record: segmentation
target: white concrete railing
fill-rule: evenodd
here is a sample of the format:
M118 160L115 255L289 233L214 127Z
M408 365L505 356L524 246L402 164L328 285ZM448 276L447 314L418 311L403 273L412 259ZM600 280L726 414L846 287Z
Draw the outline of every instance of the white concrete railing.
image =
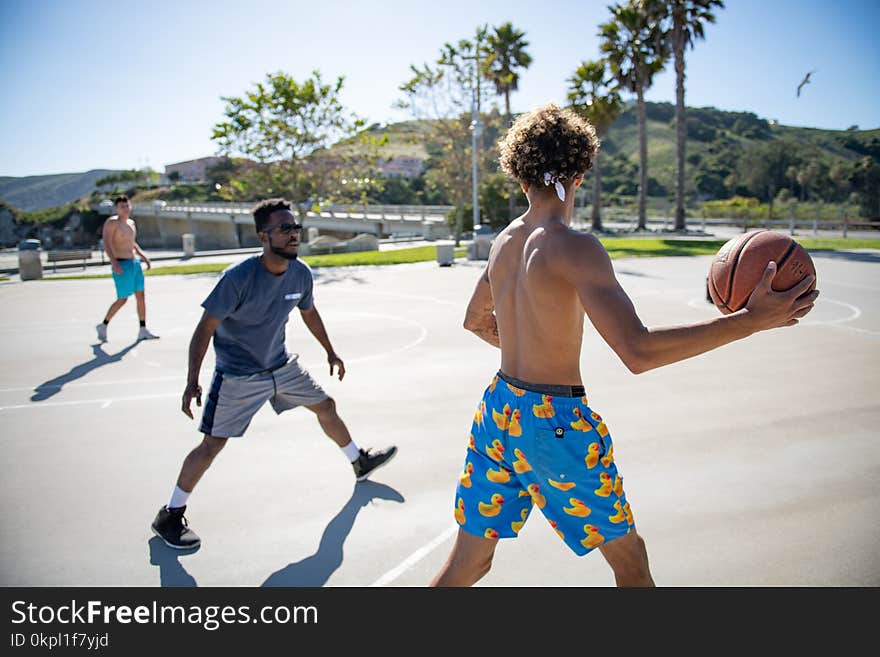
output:
M438 205L370 205L348 204L328 204L320 207L320 212L308 211L307 217L319 218L360 219L368 221L413 221L446 222L446 217L453 207ZM251 218L255 203L169 203L162 201L135 203L132 207L132 215L202 219L209 219L219 215L225 219L235 217L238 223L240 214ZM113 208L99 207L99 213L109 215L114 213Z

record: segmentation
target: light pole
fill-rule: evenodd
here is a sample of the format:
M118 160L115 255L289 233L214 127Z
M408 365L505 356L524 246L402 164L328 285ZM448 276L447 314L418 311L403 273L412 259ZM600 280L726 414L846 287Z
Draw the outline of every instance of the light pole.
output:
M474 43L474 56L462 56L462 59L474 61L474 82L472 82L472 120L469 128L472 135L472 190L473 224L474 230L480 223L480 215L478 199L478 156L479 140L482 134L482 124L480 118L480 56L481 39L479 30Z
M480 215L478 199L478 141L482 133L482 126L479 115L476 90L474 89L472 99L472 121L470 125L470 129L472 134L472 183L473 226L474 230L480 223Z

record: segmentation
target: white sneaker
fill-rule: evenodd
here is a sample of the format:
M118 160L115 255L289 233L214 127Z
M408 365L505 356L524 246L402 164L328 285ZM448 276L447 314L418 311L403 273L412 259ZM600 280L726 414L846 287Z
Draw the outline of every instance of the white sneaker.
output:
M137 339L140 340L145 340L158 339L159 336L151 333L146 327L140 327Z
M100 323L94 328L96 328L98 340L101 342L107 342L107 327L104 323Z

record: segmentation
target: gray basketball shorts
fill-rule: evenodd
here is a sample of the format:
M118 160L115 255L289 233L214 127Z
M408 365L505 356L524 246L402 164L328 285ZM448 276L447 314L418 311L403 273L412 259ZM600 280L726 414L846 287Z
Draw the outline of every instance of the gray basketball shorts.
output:
M328 399L328 395L294 357L281 367L274 370L243 376L237 376L215 371L205 405L199 431L205 434L220 437L239 437L243 436L253 417L268 400L277 414L302 405L309 406Z

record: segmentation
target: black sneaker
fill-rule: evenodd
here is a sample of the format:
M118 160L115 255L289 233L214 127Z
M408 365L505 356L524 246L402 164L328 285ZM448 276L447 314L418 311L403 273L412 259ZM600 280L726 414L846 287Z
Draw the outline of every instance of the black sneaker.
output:
M186 506L169 509L164 505L159 511L151 526L153 532L169 547L182 550L200 547L200 539L196 533L189 528L184 513Z
M357 481L362 481L368 478L370 474L380 467L388 463L396 454L397 450L396 445L384 450L373 451L360 449L360 456L352 464Z

